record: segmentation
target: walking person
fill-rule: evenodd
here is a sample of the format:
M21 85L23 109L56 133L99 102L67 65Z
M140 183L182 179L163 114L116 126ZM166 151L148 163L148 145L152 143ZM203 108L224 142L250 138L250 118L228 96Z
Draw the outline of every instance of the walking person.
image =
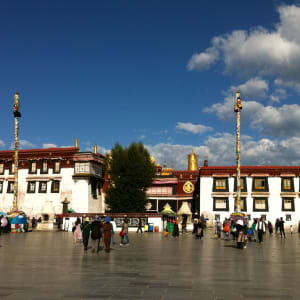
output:
M88 249L88 245L90 234L91 226L89 222L89 218L86 218L81 226L82 234L82 238L83 236L82 241L83 241L84 249L86 252Z
M224 236L225 234L224 239L225 240L227 241L230 240L230 224L229 220L225 219L225 224L223 226Z
M277 218L275 224L275 233L277 234L279 229L279 225L280 221L279 218Z
M201 240L201 239L203 236L203 224L201 219L198 219L197 228L196 238Z
M174 220L174 224L173 237L179 237L179 226L178 223L179 225L179 220Z
M123 222L122 226L122 230L124 234L124 235L121 236L121 244L119 245L125 245L123 244L129 245L128 226L129 228L127 219L124 219ZM126 243L124 243L124 238L126 238Z
M102 235L103 225L101 221L100 220L99 216L96 215L94 220L91 225L91 240L92 252L96 252L98 253L100 249L100 242Z
M270 236L272 235L273 231L273 227L271 222L269 220L268 222L268 228Z
M75 230L73 234L73 237L74 243L77 243L78 241L82 241L83 238L81 228L81 223L79 217L75 223Z
M111 218L111 222L110 222L112 226L111 242L111 246L113 246L115 243L114 239L115 233L117 228L116 223L113 218Z
M221 237L221 223L218 219L216 222L216 231L217 239L220 239Z
M259 243L262 243L263 241L263 234L265 233L266 229L266 225L264 221L263 217L261 217L257 224L257 228L258 236Z
M139 218L138 227L137 231L136 232L137 234L140 230L141 233L143 233L142 228L142 222L141 218Z
M254 241L256 242L258 239L257 222L257 219L254 219L254 221L251 227L252 231L253 242Z
M197 232L197 228L198 220L196 219L194 219L193 226L193 230L192 234L196 234ZM300 225L300 222L299 223ZM300 234L300 231L299 232Z
M280 235L282 239L283 237L286 238L285 234L284 223L286 222L284 222L282 217L281 216L279 223L279 225Z
M104 231L104 238L105 250L108 254L110 251L111 237L113 228L111 223L110 222L110 217L106 217L105 220L104 227L103 225Z
M293 230L293 225L290 225L290 230L291 236L293 234L294 228Z

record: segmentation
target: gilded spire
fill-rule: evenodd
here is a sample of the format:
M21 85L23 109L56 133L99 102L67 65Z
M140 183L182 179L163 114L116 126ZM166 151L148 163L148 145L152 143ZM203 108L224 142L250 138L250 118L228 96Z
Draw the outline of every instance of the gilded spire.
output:
M198 170L198 155L195 154L193 149L192 148L192 153L188 155L188 169L189 171L193 171Z
M75 140L75 148L79 148L79 144L78 139L77 137Z

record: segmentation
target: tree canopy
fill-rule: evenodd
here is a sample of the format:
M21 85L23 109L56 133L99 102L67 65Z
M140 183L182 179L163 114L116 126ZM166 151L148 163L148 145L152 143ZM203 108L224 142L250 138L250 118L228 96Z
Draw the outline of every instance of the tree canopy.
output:
M128 147L122 147L118 142L111 151L111 154L106 156L107 164L107 169L110 176L111 183L108 188L105 200L112 212L143 212L147 203L146 190L151 186L153 178L155 174L155 166L151 161L149 153L142 143L133 143Z

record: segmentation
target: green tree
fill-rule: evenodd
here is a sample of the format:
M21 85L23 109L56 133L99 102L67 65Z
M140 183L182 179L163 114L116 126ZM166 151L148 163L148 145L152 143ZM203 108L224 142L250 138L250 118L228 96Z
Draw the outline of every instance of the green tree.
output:
M111 183L108 188L105 201L109 206L112 212L143 212L145 208L145 204L147 203L146 190L151 186L153 178L155 174L155 166L151 161L149 153L142 143L133 143L128 147L122 147L118 142L111 151L111 154L106 157L108 174L110 175Z

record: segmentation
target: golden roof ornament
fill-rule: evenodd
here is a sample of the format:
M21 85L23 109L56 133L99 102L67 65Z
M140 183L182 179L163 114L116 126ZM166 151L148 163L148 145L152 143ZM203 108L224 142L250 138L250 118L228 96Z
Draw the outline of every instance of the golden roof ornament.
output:
M188 170L190 171L194 171L198 170L198 155L194 153L194 151L192 148L192 153L188 155Z

